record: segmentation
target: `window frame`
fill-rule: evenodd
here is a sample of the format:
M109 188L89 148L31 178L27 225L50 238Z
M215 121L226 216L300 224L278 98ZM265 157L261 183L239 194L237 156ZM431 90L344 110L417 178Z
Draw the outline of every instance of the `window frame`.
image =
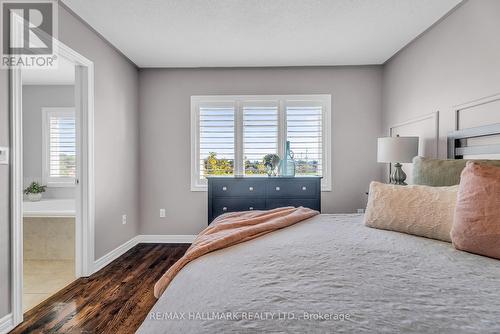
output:
M235 128L234 176L244 176L243 145L243 106L248 103L253 104L276 104L278 108L278 156L283 157L285 148L286 128L286 110L287 106L307 105L315 104L322 107L322 141L322 172L321 191L332 191L332 171L331 166L332 162L331 155L332 122L331 109L332 98L330 94L309 94L307 95L219 95L191 96L191 191L207 191L207 182L200 177L200 165L199 161L200 151L200 114L199 116L200 106L204 105L225 106L231 105L234 109L235 115L234 119L235 121L234 130Z
M76 112L74 107L43 107L42 110L42 180L45 185L49 187L76 187L76 177L50 177L50 149L49 147L50 143L50 126L49 121L52 114L60 115L64 116L71 115L74 117L76 123ZM76 137L75 139L75 152L77 149ZM75 135L77 129L75 123Z

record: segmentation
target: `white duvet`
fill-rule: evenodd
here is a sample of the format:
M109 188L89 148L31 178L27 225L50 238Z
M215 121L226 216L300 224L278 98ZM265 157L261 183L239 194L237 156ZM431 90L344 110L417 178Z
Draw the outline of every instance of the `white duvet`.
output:
M364 227L361 215L321 215L248 242L208 254L186 266L177 276L156 304L140 328L138 333L253 333L257 332L278 333L399 333L500 333L500 261L455 250L449 243Z

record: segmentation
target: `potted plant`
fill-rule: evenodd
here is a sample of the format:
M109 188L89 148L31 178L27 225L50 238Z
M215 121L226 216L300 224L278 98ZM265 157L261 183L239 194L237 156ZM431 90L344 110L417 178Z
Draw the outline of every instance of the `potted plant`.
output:
M24 192L27 196L28 200L33 202L37 201L41 201L42 195L46 190L46 186L42 185L41 185L37 182L32 182L25 190L24 188Z
M263 159L263 163L266 169L268 176L276 176L277 174L277 168L279 164L280 160L279 156L276 154L266 154Z

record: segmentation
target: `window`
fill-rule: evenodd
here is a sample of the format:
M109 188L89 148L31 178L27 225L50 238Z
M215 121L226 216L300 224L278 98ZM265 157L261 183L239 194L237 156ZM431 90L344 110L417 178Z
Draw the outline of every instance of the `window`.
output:
M290 147L294 154L294 158L296 162L296 174L301 175L322 175L323 163L323 131L322 127L323 119L323 112L321 106L313 106L306 104L293 104L286 107L287 135L287 140L290 141Z
M192 96L191 101L192 174L191 187L193 191L206 190L206 177L211 175L224 176L242 175L249 176L262 176L267 175L262 159L266 154L275 153L284 158L285 145L288 140L296 163L296 175L302 176L311 175L322 176L322 191L331 191L330 144L331 118L331 95L300 95L264 96Z
M242 107L243 119L243 148L244 170L244 175L267 175L265 167L262 160L265 155L271 153L279 154L278 147L278 106L275 104L270 104L248 103Z
M42 108L43 118L43 175L44 183L50 186L74 186L76 175L76 126L75 113L73 108Z
M215 104L214 105L206 104L199 107L199 157L201 176L212 175L234 175L235 148L235 114L233 105Z

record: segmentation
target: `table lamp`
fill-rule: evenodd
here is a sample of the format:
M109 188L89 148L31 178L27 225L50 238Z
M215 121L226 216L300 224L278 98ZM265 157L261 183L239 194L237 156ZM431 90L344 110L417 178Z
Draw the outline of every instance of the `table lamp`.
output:
M390 177L390 183L398 185L406 185L406 175L402 169L401 163L410 163L414 157L418 155L418 151L419 137L400 137L399 135L395 137L388 137L378 138L378 142L377 161L380 163L394 163L394 171Z

